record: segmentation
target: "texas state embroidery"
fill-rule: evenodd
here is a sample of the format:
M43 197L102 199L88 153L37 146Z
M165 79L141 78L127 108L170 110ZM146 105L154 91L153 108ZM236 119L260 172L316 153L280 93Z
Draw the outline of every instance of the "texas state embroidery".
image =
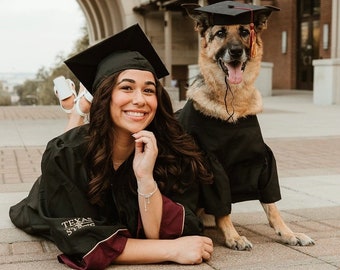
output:
M76 218L65 221L61 223L61 224L69 237L73 232L74 232L85 227L94 226L95 226L95 224L92 219L93 218L87 217L89 218Z

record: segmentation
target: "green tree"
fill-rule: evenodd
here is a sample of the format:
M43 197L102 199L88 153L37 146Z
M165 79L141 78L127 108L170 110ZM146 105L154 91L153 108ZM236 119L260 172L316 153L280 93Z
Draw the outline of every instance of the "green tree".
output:
M38 104L38 94L37 96L38 82L35 80L26 80L23 84L15 86L14 88L19 97L19 103L22 105L29 105Z
M11 104L11 98L8 92L6 92L1 81L0 82L0 106L7 106Z

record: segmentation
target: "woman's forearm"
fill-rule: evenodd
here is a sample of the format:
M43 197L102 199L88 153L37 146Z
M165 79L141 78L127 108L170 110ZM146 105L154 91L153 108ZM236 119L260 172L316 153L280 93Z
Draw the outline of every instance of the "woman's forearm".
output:
M158 239L159 235L162 217L162 211L163 207L162 196L157 186L156 182L154 182L154 186L150 189L142 189L147 191L147 192L139 190L138 193L139 193L138 197L140 213L144 231L146 238L151 239Z
M170 240L139 239L133 239L129 238L123 251L116 259L113 263L122 264L142 264L166 262L174 262L182 264L197 264L210 259L213 248L212 242L210 238L199 236L188 236Z

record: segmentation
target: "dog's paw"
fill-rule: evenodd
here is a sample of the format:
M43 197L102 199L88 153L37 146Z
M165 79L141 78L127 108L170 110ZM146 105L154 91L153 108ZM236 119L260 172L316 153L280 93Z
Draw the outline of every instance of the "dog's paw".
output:
M225 243L227 247L234 250L238 250L242 251L244 250L249 251L251 250L253 246L251 242L245 237L243 236L239 236L239 237L231 239L226 239Z
M281 235L282 239L283 239L284 243L294 246L298 246L296 245L303 246L307 246L314 245L315 243L313 239L306 235L302 233L294 233L291 235Z

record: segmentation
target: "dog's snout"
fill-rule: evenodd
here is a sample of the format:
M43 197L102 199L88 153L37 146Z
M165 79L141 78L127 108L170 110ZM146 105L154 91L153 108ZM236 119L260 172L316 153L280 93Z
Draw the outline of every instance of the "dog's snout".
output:
M241 46L236 46L234 45L229 49L229 53L231 57L236 58L240 58L242 56L243 50Z

